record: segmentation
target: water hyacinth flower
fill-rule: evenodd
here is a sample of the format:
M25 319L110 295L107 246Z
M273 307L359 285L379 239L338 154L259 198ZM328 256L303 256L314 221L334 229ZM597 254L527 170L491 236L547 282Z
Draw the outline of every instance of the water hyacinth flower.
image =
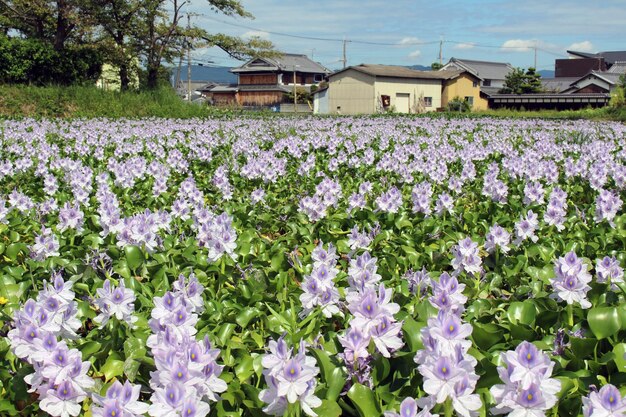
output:
M317 383L316 377L319 372L314 358L306 355L306 345L301 340L297 354L293 355L293 349L288 348L282 336L277 342L270 341L270 353L262 357L263 374L268 387L259 393L259 399L267 404L263 409L265 413L278 416L285 414L290 405L298 402L302 410L308 415L314 417L318 415L312 410L320 406L323 402L314 394Z
M387 191L383 193L378 197L376 198L375 202L378 210L387 213L397 213L402 204L402 195L400 191L394 186Z
M513 243L518 246L525 240L529 239L533 242L537 242L538 238L535 234L535 232L539 224L537 214L530 210L529 210L525 218L520 217L520 221L515 224L516 238Z
M454 200L450 195L446 193L441 193L437 199L435 205L435 213L440 216L445 213L452 214L454 210Z
M372 237L368 234L359 230L358 226L354 226L348 235L348 244L353 251L360 249L364 249L367 250L372 241Z
M544 195L545 191L540 182L533 181L526 184L524 188L524 195L523 202L525 205L536 204L543 204Z
M626 415L626 400L615 386L611 384L606 384L598 391L591 391L588 397L582 397L583 407L583 417L620 417Z
M413 211L416 213L422 213L425 215L430 215L432 211L430 207L433 193L431 185L427 182L423 182L414 186L411 196L413 204Z
M96 290L97 296L95 303L100 310L100 314L94 318L94 322L99 323L101 328L105 326L111 317L115 317L119 321L123 321L132 326L138 319L133 315L134 309L135 294L132 290L125 287L123 279L119 280L119 286L115 289L108 278L104 283L102 288Z
M117 417L138 417L147 413L149 408L148 404L139 401L140 389L141 385L134 385L127 381L122 385L119 381L115 381L107 390L106 396L92 395L93 405L91 410L94 417L110 417L114 415Z
M602 283L608 282L612 284L618 283L623 283L624 270L620 267L619 260L614 257L605 256L602 260L597 259L596 266L596 278L597 282Z
M596 206L594 217L595 221L598 223L606 219L612 227L615 227L613 220L617 213L622 208L622 201L619 196L620 195L607 190L601 190L595 202Z
M437 309L459 315L464 311L464 305L468 298L462 293L465 288L465 284L459 283L456 277L450 276L447 272L443 272L440 276L438 281L431 280L432 290L432 295L429 299L429 302Z
M79 233L81 233L84 222L84 213L80 209L78 204L70 205L69 202L66 202L63 207L59 209L59 222L56 229L60 232L64 232L65 230L72 229Z
M554 270L556 277L549 280L555 292L552 296L569 304L577 303L583 308L587 308L591 307L591 303L586 299L586 294L591 288L588 284L592 279L591 275L588 271L588 265L578 258L575 252L571 251L564 256L559 258L555 263Z
M401 403L399 413L392 411L387 411L384 413L384 417L438 417L438 414L431 414L429 408L425 408L421 411L418 412L418 404L416 400L410 397L406 397Z
M513 351L509 351L502 354L502 360L504 366L498 366L498 373L504 384L499 384L489 388L496 404L490 411L494 414L506 414L520 416L545 416L545 412L553 407L559 401L556 395L560 391L561 385L560 381L551 377L554 364L545 353L541 351L529 342L524 341Z
M478 244L468 237L459 242L459 243L452 248L452 252L455 258L452 261L452 265L456 275L463 271L469 274L473 274L480 273L481 269L482 261L479 254Z
M424 297L431 285L431 279L426 269L422 267L422 270L418 271L409 270L404 274L403 278L408 281L408 286L409 290L412 294L417 295L420 299Z
M500 226L496 223L490 229L486 236L486 239L484 247L486 251L492 253L499 249L501 252L506 254L510 249L509 245L510 243L510 233L505 229Z
M53 233L51 229L43 227L40 235L35 235L34 244L29 247L31 253L30 254L33 259L38 261L42 261L51 256L59 256L60 245L57 237Z

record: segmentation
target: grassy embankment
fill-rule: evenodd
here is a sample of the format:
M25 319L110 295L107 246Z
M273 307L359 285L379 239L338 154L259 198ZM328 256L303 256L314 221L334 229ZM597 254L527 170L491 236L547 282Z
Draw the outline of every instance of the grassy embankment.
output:
M257 112L244 112L240 110L211 108L205 105L190 104L182 101L172 89L164 88L154 91L128 92L124 93L100 90L94 87L75 86L71 87L45 87L0 85L0 118L21 118L25 117L42 118L50 118L54 117L69 118L119 117L134 118L153 117L182 118L237 115L244 114L252 116L262 114ZM601 108L575 111L525 111L501 109L459 114L455 113L436 114L436 116L451 117L493 117L612 120L626 122L626 109Z

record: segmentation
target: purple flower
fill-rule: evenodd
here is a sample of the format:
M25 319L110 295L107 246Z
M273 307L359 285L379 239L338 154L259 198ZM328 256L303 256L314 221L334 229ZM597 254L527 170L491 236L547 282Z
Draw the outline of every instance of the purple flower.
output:
M589 395L590 396L582 398L583 404L583 417L613 417L624 416L626 413L626 401L618 390L614 385L608 384L601 388L598 392L591 391Z
M486 236L486 240L484 246L485 250L491 253L495 252L496 248L500 248L502 253L507 253L510 249L509 245L510 243L510 233L505 229L500 226L496 223L490 229Z
M454 256L452 263L453 268L457 274L463 271L469 274L474 274L479 273L482 269L481 265L482 261L479 255L478 243L474 242L469 237L462 240L451 249Z
M133 315L134 309L135 293L130 289L125 288L123 278L119 282L119 287L116 288L111 286L110 280L106 279L102 288L96 290L97 296L95 303L100 310L100 314L94 318L95 322L100 324L101 329L108 322L111 317L115 317L119 321L123 321L132 326L137 321L137 317Z
M571 251L556 261L554 269L556 277L549 280L556 293L552 296L569 304L579 303L582 308L587 308L591 307L591 303L586 299L586 294L591 288L588 284L592 278L588 271L588 265L582 262L573 251Z
M69 381L63 381L54 388L48 389L45 395L41 400L39 404L40 408L52 416L58 417L78 416L81 410L80 402L82 402L87 396L83 393L77 392Z
M623 279L624 273L623 268L620 267L619 261L614 257L610 257L606 256L601 260L597 260L596 267L597 282L601 283L608 282L612 284L619 282L624 282Z

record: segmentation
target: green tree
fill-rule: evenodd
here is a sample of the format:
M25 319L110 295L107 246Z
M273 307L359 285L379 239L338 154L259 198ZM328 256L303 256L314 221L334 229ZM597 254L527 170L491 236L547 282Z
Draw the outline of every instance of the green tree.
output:
M443 68L443 64L442 64L438 62L433 62L431 65L431 70L436 71L441 70L439 69Z
M187 26L181 10L186 1L174 0L145 0L145 5L140 12L140 24L137 37L140 52L145 64L147 73L147 86L154 89L157 85L159 70L163 62L171 63L183 54L186 48L215 46L223 50L231 56L237 59L244 59L256 56L270 56L276 54L271 42L255 37L247 40L223 34L211 34L196 26ZM208 0L209 8L216 13L221 13L228 16L237 16L251 19L251 14L244 9L239 0Z
M542 91L541 75L537 73L535 68L530 67L526 72L521 68L514 68L505 78L504 87L498 91L501 94L529 94L538 93Z
M621 75L615 89L611 95L610 106L614 108L619 108L626 107L626 73Z
M98 26L98 41L105 53L105 60L119 69L120 89L124 91L129 89L131 77L138 69L134 64L138 56L138 43L136 29L140 24L139 19L141 9L144 5L144 0L85 0L85 8L88 14Z

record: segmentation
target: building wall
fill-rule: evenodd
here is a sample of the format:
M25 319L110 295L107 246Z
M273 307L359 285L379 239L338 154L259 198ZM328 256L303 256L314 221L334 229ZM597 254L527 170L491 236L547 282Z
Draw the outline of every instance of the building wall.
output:
M314 114L329 114L329 103L328 88L315 94L313 102L314 104Z
M268 106L280 104L283 100L284 93L277 91L240 91L238 94L238 101L240 105L245 106Z
M446 107L449 101L457 97L464 98L469 96L473 97L473 103L472 110L484 110L488 108L488 101L480 96L480 85L479 80L466 73L463 73L453 80L444 81L444 84L442 96L442 107ZM475 88L474 85L475 81L477 83Z
M239 85L273 85L278 83L278 79L277 74L268 74L239 74Z
M212 101L214 105L219 106L233 106L238 104L237 97L237 93L233 92L226 92L222 93L212 93Z
M375 112L375 108L376 97L374 89L374 77L352 69L350 69L334 76L330 77L329 87L328 91L329 113L336 114L370 114Z
M585 91L582 91L583 90L590 92L608 92L611 90L611 86L606 82L594 76L589 76L584 79L576 84L576 88L578 88L577 92L581 93Z
M377 77L375 84L375 95L377 103L380 102L382 94L390 97L390 106L398 111L400 110L401 104L396 102L397 94L409 94L409 113L415 113L419 111L418 104L421 97L431 97L431 105L422 109L426 111L434 111L441 106L441 80L393 78L389 77Z
M608 90L605 89L600 86L594 84L590 84L578 90L573 92L573 94L580 94L599 93L608 93Z

